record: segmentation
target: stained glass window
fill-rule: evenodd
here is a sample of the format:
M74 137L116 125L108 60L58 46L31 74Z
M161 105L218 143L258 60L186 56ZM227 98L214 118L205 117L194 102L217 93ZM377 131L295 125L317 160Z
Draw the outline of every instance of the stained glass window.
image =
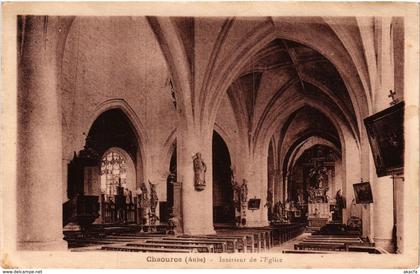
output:
M127 164L125 157L121 154L115 151L111 151L105 155L102 159L101 166L101 189L102 193L109 195L117 195L117 186L120 186L126 188L128 183L126 182L127 176Z

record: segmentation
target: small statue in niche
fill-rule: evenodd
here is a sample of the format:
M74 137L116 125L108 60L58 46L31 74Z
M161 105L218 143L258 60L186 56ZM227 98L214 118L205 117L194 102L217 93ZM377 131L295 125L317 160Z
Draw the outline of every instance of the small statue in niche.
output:
M193 157L194 177L194 185L196 190L199 191L204 190L206 184L205 177L206 169L206 165L202 159L201 157L201 153L196 153L194 157Z
M151 183L152 182L148 181L149 183L151 195L150 193L150 209L152 213L154 213L156 212L156 208L158 203L158 198L156 190L156 185Z

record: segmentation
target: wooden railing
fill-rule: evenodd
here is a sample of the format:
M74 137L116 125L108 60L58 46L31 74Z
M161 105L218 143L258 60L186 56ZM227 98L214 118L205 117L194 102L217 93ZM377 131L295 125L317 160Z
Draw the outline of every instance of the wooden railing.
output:
M135 198L131 201L126 201L125 196L118 197L122 199L116 199L116 203L112 200L106 201L103 195L101 197L101 209L102 223L106 223L110 224L115 223L136 224L140 223L138 219L140 208L137 207L137 198Z

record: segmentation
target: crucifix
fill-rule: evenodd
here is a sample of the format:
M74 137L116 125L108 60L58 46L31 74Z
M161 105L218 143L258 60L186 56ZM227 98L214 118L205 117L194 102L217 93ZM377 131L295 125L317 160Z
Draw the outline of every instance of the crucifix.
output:
M390 104L391 106L396 104L398 103L398 99L395 98L396 92L394 92L391 90L388 92L391 93L387 96L392 99L392 102Z

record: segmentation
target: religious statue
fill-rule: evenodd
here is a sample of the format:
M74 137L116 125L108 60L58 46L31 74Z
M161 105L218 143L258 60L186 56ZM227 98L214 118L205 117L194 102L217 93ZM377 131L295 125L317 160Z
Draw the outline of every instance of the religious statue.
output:
M180 222L176 215L172 212L171 212L169 216L168 223L169 229L168 234L171 235L175 235L180 233Z
M196 153L194 157L193 157L194 177L194 185L196 190L199 191L204 190L206 184L205 177L206 170L206 166L201 157L201 153Z
M150 226L150 232L155 232L157 231L156 224L156 223L159 219L159 218L155 213L151 212L148 214Z
M265 207L266 205L269 211L270 211L272 207L273 201L273 191L271 187L269 187L267 191L267 195Z
M309 174L310 179L311 177L311 186L318 189L320 188L324 188L326 184L327 186L328 184L328 179L327 168L321 165L317 162L315 162L314 165L314 167L310 169Z
M243 183L240 188L240 200L242 205L244 204L246 205L248 199L247 198L248 192L247 181L244 179L243 178Z
M237 214L235 218L235 222L237 226L245 226L246 224L246 213L248 198L247 199L248 191L247 182L244 178L243 181L242 185L234 181L234 190L236 202L236 210Z
M336 199L336 201L337 217L338 221L342 222L342 209L345 208L346 208L346 203L345 199L342 195L341 193L341 189L337 191L335 199Z
M297 192L297 204L300 205L304 204L303 191L302 189L298 189Z
M240 209L240 191L241 187L239 183L236 181L233 169L231 169L231 183L233 194L233 205L235 209L239 211Z
M153 214L154 212L155 214L157 205L158 201L158 198L156 190L156 185L151 183L152 182L148 181L149 183L151 195L150 193L150 209Z
M140 187L141 192L140 197L140 207L142 208L146 208L150 206L150 202L148 192L148 190L145 184L143 182Z

